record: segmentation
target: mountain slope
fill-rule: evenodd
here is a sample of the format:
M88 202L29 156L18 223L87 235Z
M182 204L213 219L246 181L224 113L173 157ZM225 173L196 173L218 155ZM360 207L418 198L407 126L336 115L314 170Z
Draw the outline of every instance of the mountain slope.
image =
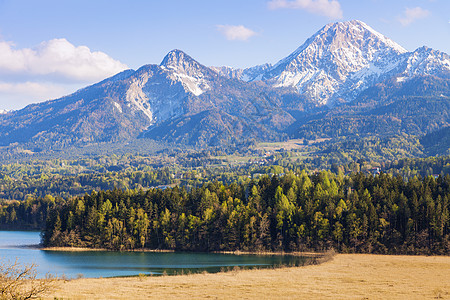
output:
M428 155L432 156L441 155L450 155L450 127L445 127L424 136L420 140L422 144L423 144Z
M420 136L450 125L450 78L443 78L432 76L418 76L406 81L399 81L395 78L390 79L376 85L364 91L352 102L333 109L329 109L325 112L310 115L309 118L293 124L290 128L290 136L295 137L305 137L309 138L326 137L357 136L383 135L383 136L403 134L416 135Z
M278 62L268 73L264 74L263 79L269 81L275 86L295 86L298 91L306 94L321 104L332 104L338 97L342 97L346 100L355 92L371 85L383 74L391 71L399 62L399 55L407 52L403 48L374 30L359 20L339 23L329 24L324 27L308 40L288 57Z
M179 49L170 51L159 65L145 65L137 70L128 70L62 98L28 106L21 110L0 114L0 147L15 143L36 143L52 148L62 148L69 145L85 145L91 143L125 141L139 137L203 146L235 144L247 140L281 140L288 136L302 138L408 134L424 135L449 125L450 57L445 53L425 47L409 52L359 20L327 24L290 55L274 65L266 64L246 69L234 69L227 67L206 67Z
M188 119L195 115L202 117L202 126L189 126L189 139L169 131L160 138L176 141L189 141L189 143L206 146L211 143L252 138L276 137L285 127L294 122L294 118L282 108L284 99L297 110L304 110L310 104L294 91L288 89L274 90L263 83L250 83L221 76L211 69L202 65L180 50L175 50L168 53L160 65L145 65L136 71L128 70L101 82L78 91L71 95L55 100L27 106L26 108L3 115L0 119L0 145L31 142L44 144L48 143L54 147L62 147L74 144L80 145L101 142L112 142L140 137L159 138L152 133L159 132L174 121ZM230 128L226 130L212 130L212 128ZM213 112L212 115L205 114L206 111ZM141 134L148 129L148 133ZM246 129L236 130L241 127Z
M224 75L249 81L262 80L275 87L295 87L297 91L320 105L325 105L333 106L340 103L353 101L359 93L373 85L395 76L399 77L399 80L408 80L415 76L433 75L438 76L450 74L450 59L448 55L439 51L423 47L413 52L408 52L402 47L383 35L379 33L363 22L355 20L344 22L332 23L325 26L287 57L282 59L273 66L267 65L263 68L255 67L243 70L234 70L227 68L216 68L217 71ZM246 76L250 71L253 76Z
M117 85L124 86L128 85L118 78L129 75L130 71L124 71L119 77L114 77L65 97L56 100L30 105L21 110L11 112L0 118L0 141L1 145L17 142L48 142L62 146L73 143L77 141L85 143L103 141L113 141L129 137L131 133L127 128L133 128L146 120L142 112L134 110L130 107L121 107L117 101L123 96L122 89L116 88ZM125 117L124 110L131 116ZM116 86L111 90L111 85ZM121 127L116 124L123 124Z

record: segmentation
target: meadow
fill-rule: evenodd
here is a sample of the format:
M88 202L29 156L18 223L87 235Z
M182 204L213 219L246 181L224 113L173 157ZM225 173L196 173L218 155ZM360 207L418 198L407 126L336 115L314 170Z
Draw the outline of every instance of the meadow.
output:
M331 260L322 264L303 267L257 270L237 270L214 274L200 274L172 276L88 279L84 278L58 282L56 288L43 299L178 299L182 297L186 299L358 299L450 299L450 256L398 256L355 254L338 254Z

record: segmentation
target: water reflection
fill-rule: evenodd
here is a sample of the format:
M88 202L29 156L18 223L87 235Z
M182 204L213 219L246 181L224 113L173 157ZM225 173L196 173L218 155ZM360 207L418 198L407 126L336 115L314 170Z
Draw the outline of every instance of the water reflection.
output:
M45 251L28 248L24 248L23 245L37 244L39 240L39 232L10 232L0 231L0 255L3 260L13 261L17 258L22 263L34 263L38 265L38 272L42 276L48 272L58 276L64 275L70 279L81 275L85 277L98 277L131 276L141 274L159 275L165 273L169 274L193 273L206 271L211 272L218 272L225 269L231 269L236 266L243 268L266 267L271 267L275 265L302 265L306 259L300 257L273 255L237 255L206 253L162 252L127 252L93 251L72 252L68 251Z

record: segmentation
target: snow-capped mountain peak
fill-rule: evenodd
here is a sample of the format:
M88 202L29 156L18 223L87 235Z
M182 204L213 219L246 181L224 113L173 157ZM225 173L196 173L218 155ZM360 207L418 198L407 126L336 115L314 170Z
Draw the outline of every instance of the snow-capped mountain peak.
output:
M229 67L207 68L180 50L170 51L160 64L145 65L137 70L127 70L62 98L28 106L20 111L7 112L0 110L0 145L7 145L11 143L36 141L46 143L52 141L59 145L65 145L124 140L142 135L151 138L203 144L239 141L237 139L270 138L279 139L282 134L297 134L295 126L307 121L306 137L316 130L309 126L309 120L323 121L322 108L315 112L315 107L321 104L336 105L344 101L358 100L357 104L365 103L369 105L387 100L379 96L383 93L400 94L398 106L392 106L401 111L410 99L400 97L410 92L412 86L420 88L420 94L428 97L429 84L434 84L438 100L448 101L448 83L450 76L450 58L448 54L425 47L409 52L391 40L359 20L327 24L288 56L275 65L265 64L245 69L234 69ZM441 125L448 126L447 105L444 101ZM436 123L425 123L423 114L418 116L418 122L427 128L436 128ZM408 112L414 112L420 103L414 102L408 109L407 122L414 119ZM437 113L442 107L437 103L426 107ZM341 118L328 120L329 127ZM340 114L345 107L329 112ZM265 83L261 84L246 83L260 80ZM388 109L388 118L384 120L389 124L391 116ZM353 108L348 112L359 113L359 106L356 112ZM418 131L411 131L415 136Z
M298 91L306 95L321 104L332 104L337 97L342 97L349 100L354 93L372 84L382 74L391 70L397 66L399 56L407 52L404 48L378 32L363 22L355 20L346 22L330 23L325 26L287 57L281 60L268 72L264 74L263 79L270 81L277 87L285 87L289 86L296 87ZM352 95L342 95L343 90L352 90ZM346 87L347 83L352 86ZM363 71L360 75L356 73Z
M182 83L186 90L197 96L202 94L210 88L205 78L212 73L210 69L202 65L180 50L171 50L165 57L161 63L160 67L169 71L173 80L179 81Z
M406 56L405 60L402 65L401 74L403 76L407 76L409 77L417 75L448 75L450 72L450 56L446 53L423 46L410 53Z
M194 65L199 65L195 60L188 55L182 51L177 49L173 49L175 50L170 51L163 59L160 65L161 66L167 68L180 69L180 68L184 69L188 69Z
M375 30L364 22L357 20L353 20L351 21L335 23L328 24L325 28L327 27L331 28L335 27L339 27L343 32L352 32L353 34L358 33L366 39L367 37L367 32L369 32L378 39L380 43L384 44L384 45L393 49L399 53L403 53L407 52L407 50L392 40L380 33Z

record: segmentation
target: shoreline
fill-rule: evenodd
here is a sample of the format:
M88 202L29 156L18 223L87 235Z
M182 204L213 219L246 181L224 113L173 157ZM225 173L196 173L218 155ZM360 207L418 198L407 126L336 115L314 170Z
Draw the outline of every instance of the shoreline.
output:
M32 244L30 245L13 246L20 248L26 248L35 250L50 251L73 252L96 252L100 251L107 252L133 252L166 253L203 253L218 254L241 255L284 255L301 256L311 258L316 258L333 257L337 255L367 255L378 256L409 257L450 257L450 253L445 255L435 254L406 254L402 253L394 254L370 253L343 253L335 252L333 249L322 252L304 251L283 252L285 251L276 252L266 251L242 251L238 250L234 251L183 251L164 249L152 249L144 248L134 249L116 250L104 248L74 247L44 247L39 244Z
M140 249L113 250L105 248L72 247L41 247L38 245L27 245L22 247L27 248L46 251L76 252L88 252L93 251L116 252L137 252L170 253L180 252L181 253L205 253L218 254L241 255L284 255L299 256L311 258L322 258L326 256L332 257L339 253L334 252L334 250L330 250L325 252L314 252L308 251L304 252L298 251L290 252L286 252L254 251L256 252L248 251L242 251L238 250L234 251L213 251L209 252L197 251L182 251L162 249L150 249L146 248Z
M201 299L210 298L227 299L231 298L264 299L288 298L327 299L425 299L450 297L450 256L417 256L395 255L345 254L337 254L332 260L316 265L270 269L240 270L228 272L169 276L124 277L116 278L83 278L66 281L60 281L53 291L47 293L41 298L48 299L62 298L67 299L149 299L169 299L190 298Z
M133 249L119 250L115 250L104 248L98 248L78 247L38 247L35 249L46 251L51 251L72 252L88 252L93 251L114 252L145 252L166 253L170 253L175 252L177 251L171 250L147 249L148 248L140 249Z
M410 257L450 257L450 253L445 255L435 254L406 254L402 253L394 254L372 253L343 253L335 252L333 249L322 252L304 251L283 252L285 251L274 252L270 251L243 251L239 250L231 251L188 251L164 249L152 249L146 248L132 249L118 250L103 248L75 247L44 247L37 244L33 244L31 245L22 245L17 247L38 250L48 251L75 252L103 251L106 252L143 252L166 253L202 253L219 254L242 255L284 255L301 256L313 258L320 258L325 256L348 255L363 255L384 256L403 257L401 256Z
M254 251L256 252L248 251L243 251L238 250L234 251L214 251L210 253L214 253L223 254L244 255L284 255L301 256L313 258L319 258L325 256L333 256L337 254L339 254L333 250L329 250L324 252L320 252L304 251L306 252L298 251L288 252L280 251L282 252L260 251Z

